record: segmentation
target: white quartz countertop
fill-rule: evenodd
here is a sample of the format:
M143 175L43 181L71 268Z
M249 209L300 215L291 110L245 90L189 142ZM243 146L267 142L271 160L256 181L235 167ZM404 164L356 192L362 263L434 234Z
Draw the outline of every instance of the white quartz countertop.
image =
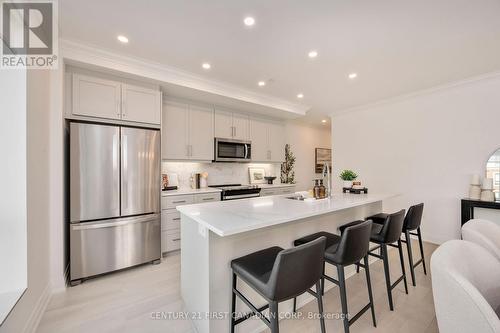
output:
M209 188L191 189L193 188L181 188L177 190L162 191L162 196L168 196L197 194L212 193L220 193L221 191L220 189L207 187Z
M263 197L248 199L215 202L192 205L178 206L177 210L204 226L221 237L228 236L297 220L373 203L396 196L387 194L340 194L334 194L332 198L309 202L287 199L287 195Z

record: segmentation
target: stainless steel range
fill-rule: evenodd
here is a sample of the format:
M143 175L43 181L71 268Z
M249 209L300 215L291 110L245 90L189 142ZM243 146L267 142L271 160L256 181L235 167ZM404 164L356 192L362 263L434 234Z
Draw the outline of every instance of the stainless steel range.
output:
M261 189L256 185L252 185L230 184L224 185L213 185L209 187L217 188L221 190L221 200L231 200L248 198L259 197Z

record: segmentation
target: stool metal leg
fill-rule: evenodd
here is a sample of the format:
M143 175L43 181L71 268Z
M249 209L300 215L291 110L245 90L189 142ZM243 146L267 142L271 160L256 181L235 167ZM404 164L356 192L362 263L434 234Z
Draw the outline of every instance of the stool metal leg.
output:
M408 230L406 230L405 233L406 244L407 248L410 271L412 279L412 282L413 286L416 286L416 281L414 268L413 257L412 251L411 238L410 234Z
M392 295L392 291L390 277L389 264L388 259L387 246L383 243L380 247L381 254L384 266L384 269L386 284L387 291L390 310L393 311L394 309Z
M424 273L426 275L427 275L426 270L425 260L424 258L423 243L421 234L421 230L419 226L417 229L417 230L419 245L420 249L421 257Z
M323 261L323 267L321 281L321 292L322 296L324 295L325 285L325 280L324 275L325 277L325 272L326 266L325 268L326 263L327 262Z
M349 333L349 324L348 309L347 304L346 287L345 280L344 267L340 265L337 265L338 278L340 295L341 299L341 303L343 319L344 332Z
M234 291L236 289L237 285L237 278L236 274L233 273L232 289L231 318L231 333L234 333L235 329L236 311L236 295Z
M398 249L400 258L401 266L403 277L404 285L406 294L408 294L408 288L406 276L404 261L402 246L401 238L399 238L397 244L398 242Z
M274 301L273 301L269 303L270 307L269 312L269 316L271 333L279 333L279 317L278 306L278 302Z
M370 304L372 317L374 327L376 327L376 321L374 305L372 291L370 275L369 268L369 264L368 255L364 257L364 261L366 278L368 290Z
M296 302L297 298L295 297L294 296L293 303L293 313L295 313L297 309L296 308Z
M316 284L316 290L318 306L319 313L320 317L320 321L321 333L325 333L327 331L326 330L323 312L324 313L323 307L322 292L322 287L320 283L320 281L319 280Z

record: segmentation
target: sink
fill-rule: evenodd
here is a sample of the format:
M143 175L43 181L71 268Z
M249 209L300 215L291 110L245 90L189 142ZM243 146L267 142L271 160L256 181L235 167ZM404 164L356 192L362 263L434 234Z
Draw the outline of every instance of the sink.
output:
M287 197L285 198L292 200L304 201L304 197L300 195L294 195L296 196Z

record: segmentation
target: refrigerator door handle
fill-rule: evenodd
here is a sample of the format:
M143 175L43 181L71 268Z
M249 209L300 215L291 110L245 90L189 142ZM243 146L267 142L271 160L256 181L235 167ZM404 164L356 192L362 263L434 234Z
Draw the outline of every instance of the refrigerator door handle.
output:
M121 177L122 185L121 193L122 199L122 205L121 209L122 213L128 208L128 197L127 193L128 185L128 139L127 135L123 133L123 129L121 129L122 148L121 152L122 156L122 173Z
M143 223L148 222L152 222L160 218L160 214L153 214L143 217L133 217L122 219L116 220L115 222L83 223L75 225L71 225L73 230L80 230L99 229L104 228L115 227L132 224Z

